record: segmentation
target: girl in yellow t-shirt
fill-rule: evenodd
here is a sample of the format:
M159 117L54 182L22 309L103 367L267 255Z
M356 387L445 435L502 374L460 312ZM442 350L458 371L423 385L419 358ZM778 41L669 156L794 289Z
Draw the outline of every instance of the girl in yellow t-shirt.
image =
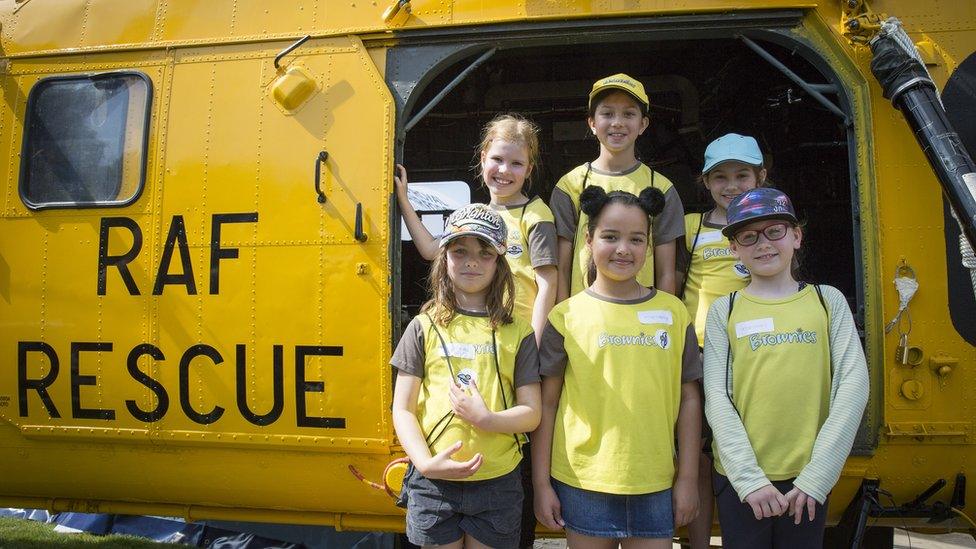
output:
M606 192L625 191L637 195L645 188L657 188L664 196L664 207L653 216L649 247L651 251L636 279L643 285L675 294L675 258L677 239L683 235L682 206L677 190L668 179L637 159L635 142L649 128L649 99L642 82L625 74L619 73L600 79L594 83L588 97L588 126L600 144L598 157L591 162L578 166L561 177L552 192L549 204L554 216L558 236L559 286L557 302L583 291L592 281L590 277L588 250L584 243L588 221L586 213L581 210L580 196L585 189L594 186L603 188Z
M845 295L833 287L807 284L797 280L792 273L794 254L800 247L803 235L789 198L779 190L759 187L739 195L728 205L728 224L722 231L731 241L732 250L752 273L748 287L715 300L707 315L704 354L705 411L714 434L715 470L713 480L723 541L726 549L813 549L822 547L827 498L839 476L853 443L869 395L866 361Z
M682 298L695 325L698 341L703 343L706 315L714 299L745 287L749 281L749 271L731 251L729 241L721 232L727 223L727 208L731 200L740 194L764 184L766 177L762 154L754 137L730 133L712 141L705 149L702 180L716 207L704 213L692 213L685 215L685 234L684 245L678 247L677 262L678 296ZM711 486L711 459L704 453L699 464L699 489L702 500L701 512L689 526L689 535L693 549L708 548L710 539L713 517ZM703 449L710 452L707 426L703 439Z
M675 527L689 523L698 509L697 476L701 419L699 380L701 373L697 342L687 310L675 296L640 284L637 277L647 257L651 216L661 211L663 196L659 190L645 188L638 197L624 191L607 192L594 185L580 194L581 207L588 218L586 242L596 274L592 286L553 307L541 341L540 366L543 377L543 418L533 437L532 458L536 516L546 527L565 530L571 548L606 547L622 542L628 547L669 548ZM677 472L674 459L676 426L678 435Z
M479 148L479 162L481 178L490 195L490 207L500 214L508 229L505 257L511 268L515 284L515 315L530 323L537 334L541 334L549 311L555 302L557 286L557 238L552 211L539 197L528 199L527 192L539 155L538 126L517 114L498 115L485 126ZM438 242L426 229L407 197L407 173L403 166L397 165L399 176L395 178L398 203L409 232L422 257L429 261L437 254Z
M519 467L522 437L518 434L534 430L540 418L540 394L537 345L529 324L512 317L512 275L504 258L507 232L501 216L484 204L470 204L451 214L429 277L431 298L406 329L390 362L398 370L393 399L393 420L397 436L411 462L401 490L407 505L407 537L414 545L455 547L518 547L523 490Z

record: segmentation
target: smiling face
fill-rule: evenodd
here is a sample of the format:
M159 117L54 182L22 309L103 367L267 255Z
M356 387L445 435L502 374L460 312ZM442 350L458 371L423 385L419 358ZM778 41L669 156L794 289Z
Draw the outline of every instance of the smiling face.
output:
M494 277L499 256L489 244L473 236L464 236L453 240L447 244L447 273L454 286L455 294L459 296L466 294L470 296L484 296Z
M704 178L704 185L709 191L716 205L723 210L727 210L732 199L746 191L756 188L765 178L766 171L739 161L727 161L716 166L709 171Z
M753 278L771 278L791 271L793 255L800 247L802 239L802 232L800 228L793 225L789 222L779 219L770 219L750 223L738 231L730 240L730 248L740 260L749 270ZM758 240L753 244L744 246L737 241L751 231L758 232ZM785 234L777 240L770 240L767 234L771 234L775 237L779 231L775 228L769 228L778 225L785 225Z
M501 139L495 138L486 150L482 152L481 159L482 178L490 193L492 203L502 205L521 202L525 200L522 190L525 181L531 172L531 167L528 149L523 145Z
M639 104L635 98L623 91L617 91L607 95L601 99L595 108L592 116L588 118L588 124L603 148L612 153L619 153L633 150L637 137L648 127L649 119L642 114Z
M647 214L638 206L613 203L606 206L600 213L597 224L592 233L587 235L587 245L590 249L591 255L597 270L597 275L618 282L636 278L646 259L648 247L648 234L649 220Z

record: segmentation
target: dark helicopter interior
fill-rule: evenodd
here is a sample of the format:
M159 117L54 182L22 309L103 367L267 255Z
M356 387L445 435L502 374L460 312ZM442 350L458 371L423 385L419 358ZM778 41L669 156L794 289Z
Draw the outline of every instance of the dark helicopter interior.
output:
M801 218L806 222L802 269L805 279L840 287L858 313L856 207L852 195L849 157L854 153L841 119L816 101L779 70L736 39L713 39L576 45L501 51L471 73L405 136L404 160L412 181L467 181L474 201L488 202L488 194L477 177L476 152L482 126L498 113L518 112L540 125L541 162L533 174L529 196L538 195L547 200L556 181L569 170L598 156L599 144L586 127L586 97L594 80L622 71L643 81L651 101L649 128L637 142L637 157L677 185L686 212L700 212L711 208L711 200L698 180L706 144L729 131L756 136L764 153L771 183L789 194ZM402 242L402 306L407 315L414 315L426 297L425 283L429 265L419 255L411 242ZM825 84L830 82L818 69L796 52L764 41L761 46L808 83ZM446 70L425 89L417 105L424 105L471 63L467 59ZM826 95L836 103L837 95Z

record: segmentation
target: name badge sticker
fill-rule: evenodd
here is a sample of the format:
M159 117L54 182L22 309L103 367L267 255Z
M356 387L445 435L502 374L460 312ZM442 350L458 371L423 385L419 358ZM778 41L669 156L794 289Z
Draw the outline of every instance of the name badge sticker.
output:
M457 373L457 381L459 386L465 387L470 387L473 383L477 383L477 375L475 371L468 368L466 368Z
M774 323L772 318L763 318L740 322L735 324L736 337L740 338L759 333L770 332L774 330Z
M446 344L448 355L451 357L475 360L475 347L473 344L465 343L448 343ZM444 352L442 348L441 352L442 356Z
M697 237L695 243L695 247L701 246L722 241L722 235L721 231L715 231L713 232L708 232L700 233Z
M650 310L646 311L638 311L638 320L643 324L660 324L673 325L673 319L671 311L665 310Z

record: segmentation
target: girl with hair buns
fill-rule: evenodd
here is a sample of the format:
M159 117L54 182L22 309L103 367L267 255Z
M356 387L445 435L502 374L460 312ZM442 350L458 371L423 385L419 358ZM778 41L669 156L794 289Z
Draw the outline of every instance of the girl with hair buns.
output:
M701 372L697 342L687 309L675 296L641 284L637 277L648 255L651 216L660 213L664 200L661 190L646 188L638 196L622 191L607 192L596 186L585 189L580 196L581 210L588 216L585 241L596 277L587 289L554 306L541 339L540 368L543 378L542 421L533 435L532 458L536 516L547 528L565 529L569 545L574 548L611 547L623 542L626 547L670 548L674 529L691 521L698 509L697 479L701 410L698 382ZM676 427L678 442L677 475L674 460Z

